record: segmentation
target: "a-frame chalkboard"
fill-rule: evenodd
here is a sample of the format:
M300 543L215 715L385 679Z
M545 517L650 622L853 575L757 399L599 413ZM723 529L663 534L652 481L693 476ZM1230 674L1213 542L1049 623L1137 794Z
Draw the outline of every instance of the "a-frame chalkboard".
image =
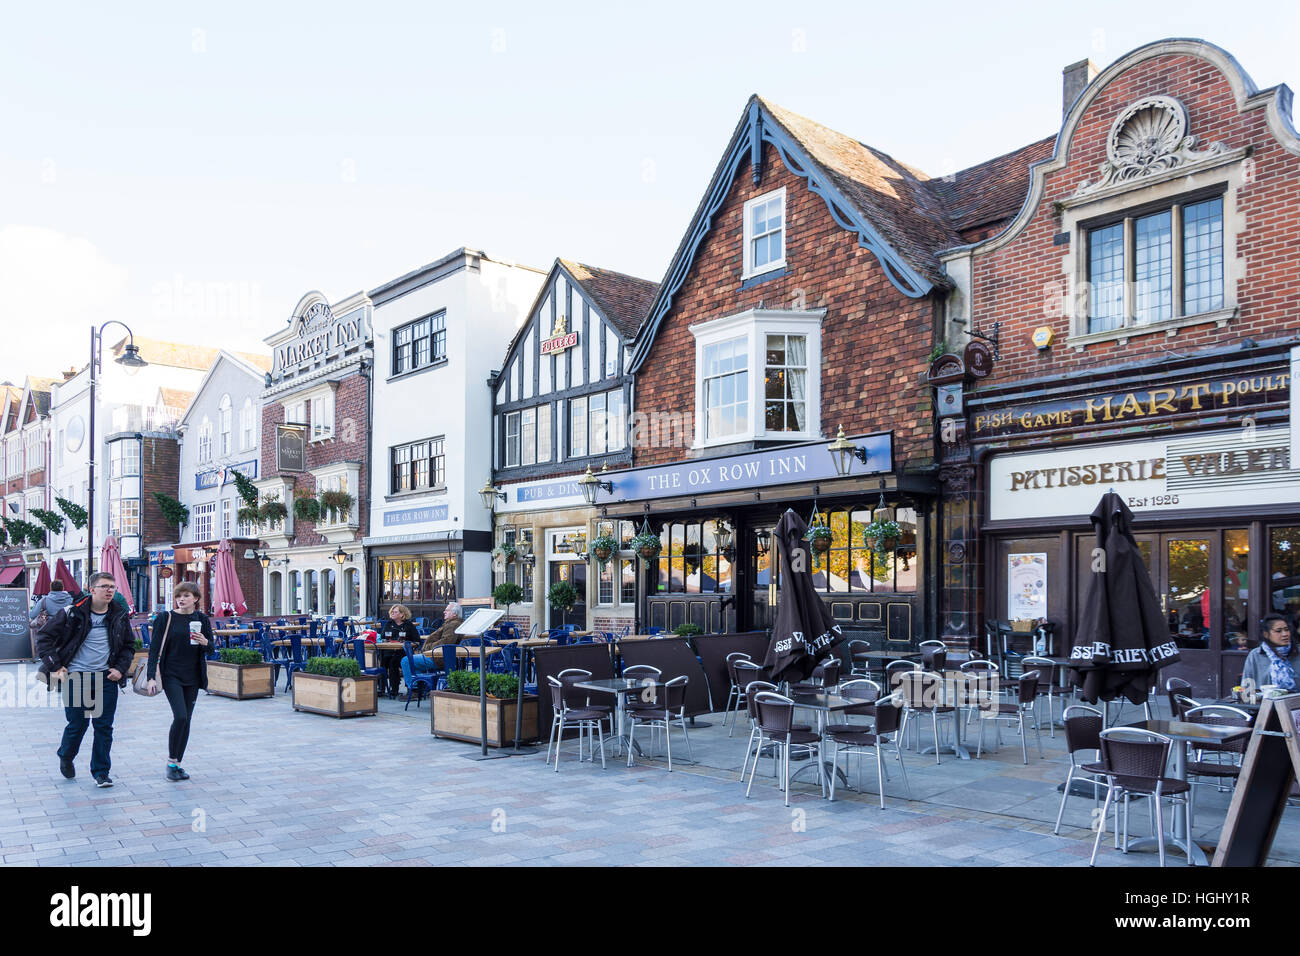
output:
M1265 864L1292 788L1300 778L1300 741L1297 737L1297 721L1300 717L1300 692L1279 698L1264 699L1244 757L1241 771L1228 812L1212 865L1216 867L1261 866Z

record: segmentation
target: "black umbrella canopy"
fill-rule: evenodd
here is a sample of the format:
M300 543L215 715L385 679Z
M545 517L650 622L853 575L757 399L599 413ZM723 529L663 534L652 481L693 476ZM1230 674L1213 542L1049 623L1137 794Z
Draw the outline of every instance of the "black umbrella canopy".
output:
M781 591L771 642L763 665L771 670L773 682L806 680L819 662L830 656L833 648L844 640L840 626L834 620L815 588L810 568L812 554L804 537L808 525L792 510L787 510L776 526L774 533L780 570Z
M1122 695L1134 704L1144 703L1156 671L1181 659L1176 644L1172 638L1147 569L1131 531L1133 514L1117 493L1106 493L1090 517L1096 532L1096 545L1091 560L1092 570L1071 647L1069 680L1080 689L1084 701L1111 700Z

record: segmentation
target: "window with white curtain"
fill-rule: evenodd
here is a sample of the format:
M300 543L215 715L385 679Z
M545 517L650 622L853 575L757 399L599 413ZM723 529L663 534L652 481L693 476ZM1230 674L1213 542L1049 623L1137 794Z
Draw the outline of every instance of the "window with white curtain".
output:
M230 454L232 446L232 401L229 394L223 394L219 402L218 454L223 457Z
M245 399L241 411L241 426L240 431L241 437L240 448L244 451L250 450L255 446L256 426L256 408L251 397Z

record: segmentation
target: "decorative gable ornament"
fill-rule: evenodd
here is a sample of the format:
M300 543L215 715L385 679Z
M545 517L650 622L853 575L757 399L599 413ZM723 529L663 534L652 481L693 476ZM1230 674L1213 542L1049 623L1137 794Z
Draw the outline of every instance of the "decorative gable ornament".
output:
M1076 190L1075 197L1085 196L1105 189L1201 162L1227 153L1226 147L1220 142L1211 143L1205 150L1195 150L1199 138L1186 132L1188 124L1186 109L1180 101L1170 96L1158 95L1143 98L1129 105L1114 121L1107 140L1107 159L1099 166L1100 178L1097 182L1083 182Z

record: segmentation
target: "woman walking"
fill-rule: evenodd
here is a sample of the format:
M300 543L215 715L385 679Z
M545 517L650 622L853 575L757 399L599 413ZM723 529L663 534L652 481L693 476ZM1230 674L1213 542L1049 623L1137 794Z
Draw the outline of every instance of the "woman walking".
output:
M182 582L174 587L174 611L159 615L154 624L147 667L150 690L156 691L159 681L172 709L173 719L169 733L167 779L174 782L190 778L180 765L188 742L193 711L199 690L207 687L206 654L214 639L210 618L196 608L199 597L199 588L191 582Z

